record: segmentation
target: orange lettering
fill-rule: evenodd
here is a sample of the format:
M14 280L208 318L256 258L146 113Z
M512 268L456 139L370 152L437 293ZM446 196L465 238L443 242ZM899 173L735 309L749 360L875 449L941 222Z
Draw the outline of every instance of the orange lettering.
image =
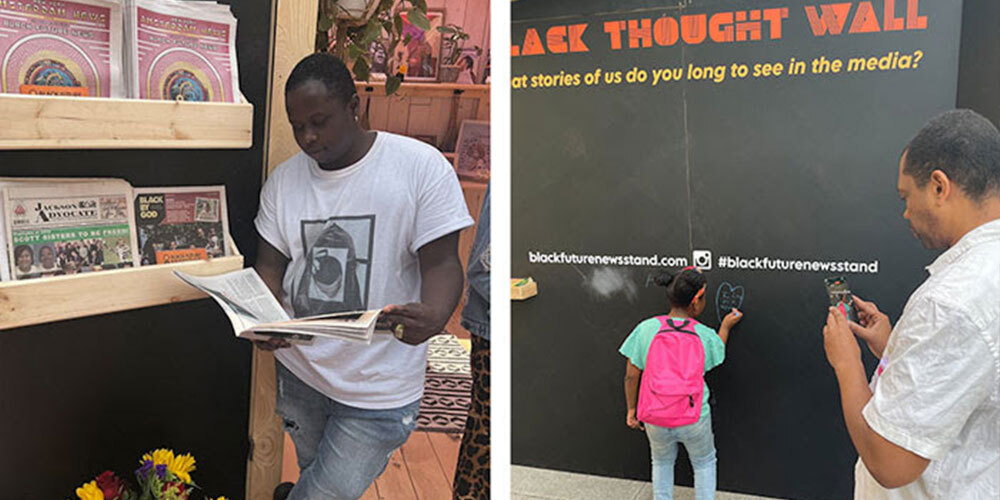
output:
M842 31L851 8L851 3L838 3L840 4L820 5L822 16L817 14L815 7L811 6L805 6L806 14L812 30L815 36L823 36L828 32L832 35L839 35Z
M874 11L873 5L869 1L865 1L858 4L858 7L855 13L853 22L849 32L852 33L862 33L879 32L880 28L879 23ZM885 0L890 3L893 0Z
M611 50L620 50L622 46L621 41L621 31L625 29L626 21L609 21L604 23L604 31L609 34L611 43Z
M904 29L904 22L902 18L895 17L895 0L885 0L883 28L886 31L898 31Z
M548 29L546 36L546 42L549 52L554 53L566 53L569 49L566 41L567 33L567 28L564 26L553 26Z
M657 44L661 46L670 46L677 42L679 36L678 23L673 17L662 17L654 23L653 29L654 33L654 38Z
M537 32L534 28L529 28L525 34L525 38L523 46L521 50L522 55L526 56L529 55L540 55L545 54L545 50L543 46L540 38Z
M585 23L583 24L569 25L569 48L571 52L589 52L589 48L584 43L582 39L583 34L589 25Z

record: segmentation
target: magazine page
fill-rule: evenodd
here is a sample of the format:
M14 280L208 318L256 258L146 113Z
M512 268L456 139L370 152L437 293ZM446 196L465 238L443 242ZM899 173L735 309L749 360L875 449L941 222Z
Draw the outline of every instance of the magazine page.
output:
M94 97L125 97L122 69L123 53L123 20L121 3L113 0L78 0L53 2L45 0L0 1L0 60L3 64L0 91L8 93Z
M135 32L129 34L135 45L132 65L135 70L133 85L138 89L137 97L147 99L228 102L236 102L239 91L235 47L236 19L226 10L218 8L205 8L196 3L190 4L152 0L135 0L134 15Z
M259 324L288 321L289 317L253 268L248 268L215 276L195 276L174 270L175 275L188 284L206 293L220 305L230 320L237 335Z
M11 274L13 279L26 279L132 267L136 250L131 201L131 188L125 181L109 180L96 182L14 184L3 189L5 235L9 248Z
M135 213L139 251L140 265L150 265L226 256L232 253L227 241L229 230L225 191L225 186L191 186L187 187L135 188Z
M276 324L263 324L253 327L252 331L261 333L278 332L308 334L368 344L371 340L375 330L377 320L380 314L379 310L334 313L309 317Z

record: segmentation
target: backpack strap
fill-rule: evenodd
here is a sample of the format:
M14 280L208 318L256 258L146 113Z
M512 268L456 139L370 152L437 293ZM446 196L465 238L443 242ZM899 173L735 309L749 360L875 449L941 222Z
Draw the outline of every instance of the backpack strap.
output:
M657 333L657 334L669 331L673 331L696 335L693 325L697 324L698 322L690 318L679 320L676 322L671 318L667 316L660 316L658 318L661 324L661 328Z

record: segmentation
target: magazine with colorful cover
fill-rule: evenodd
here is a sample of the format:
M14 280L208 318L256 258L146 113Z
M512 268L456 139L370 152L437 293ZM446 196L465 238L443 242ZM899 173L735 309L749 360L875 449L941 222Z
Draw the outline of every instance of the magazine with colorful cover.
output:
M133 217L131 185L121 180L68 183L34 183L16 184L3 189L5 232L9 250L8 255L13 279L26 279L132 267L137 250Z
M225 6L207 8L200 2L167 2L160 0L135 0L129 2L130 35L131 83L138 98L145 99L227 102L237 102L239 93L238 73L235 44L236 20Z
M231 255L231 249L228 243L229 228L226 201L225 186L214 186L162 187L134 188L135 204L134 209L139 249L140 265L151 265L193 260L200 260Z
M125 88L122 71L124 31L121 2L114 0L23 0L9 1L0 1L0 92L7 93L101 97L125 97Z

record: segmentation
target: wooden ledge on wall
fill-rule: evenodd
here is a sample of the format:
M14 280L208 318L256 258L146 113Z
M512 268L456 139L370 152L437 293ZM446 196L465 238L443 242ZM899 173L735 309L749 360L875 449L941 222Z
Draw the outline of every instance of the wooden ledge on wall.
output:
M5 117L0 123L0 149L248 149L252 143L253 105L241 98L239 103L191 102L5 94L0 94L0 116Z
M175 270L199 276L213 275L243 269L243 257L234 249L234 255L204 260L84 273L68 276L0 282L0 330L172 303L207 298L205 294L186 284L172 274Z
M480 99L489 98L490 84L466 84L444 83L414 83L403 82L394 95L402 97L435 97L442 98L457 96ZM356 85L358 93L362 95L373 94L377 96L385 96L385 81L357 81Z

